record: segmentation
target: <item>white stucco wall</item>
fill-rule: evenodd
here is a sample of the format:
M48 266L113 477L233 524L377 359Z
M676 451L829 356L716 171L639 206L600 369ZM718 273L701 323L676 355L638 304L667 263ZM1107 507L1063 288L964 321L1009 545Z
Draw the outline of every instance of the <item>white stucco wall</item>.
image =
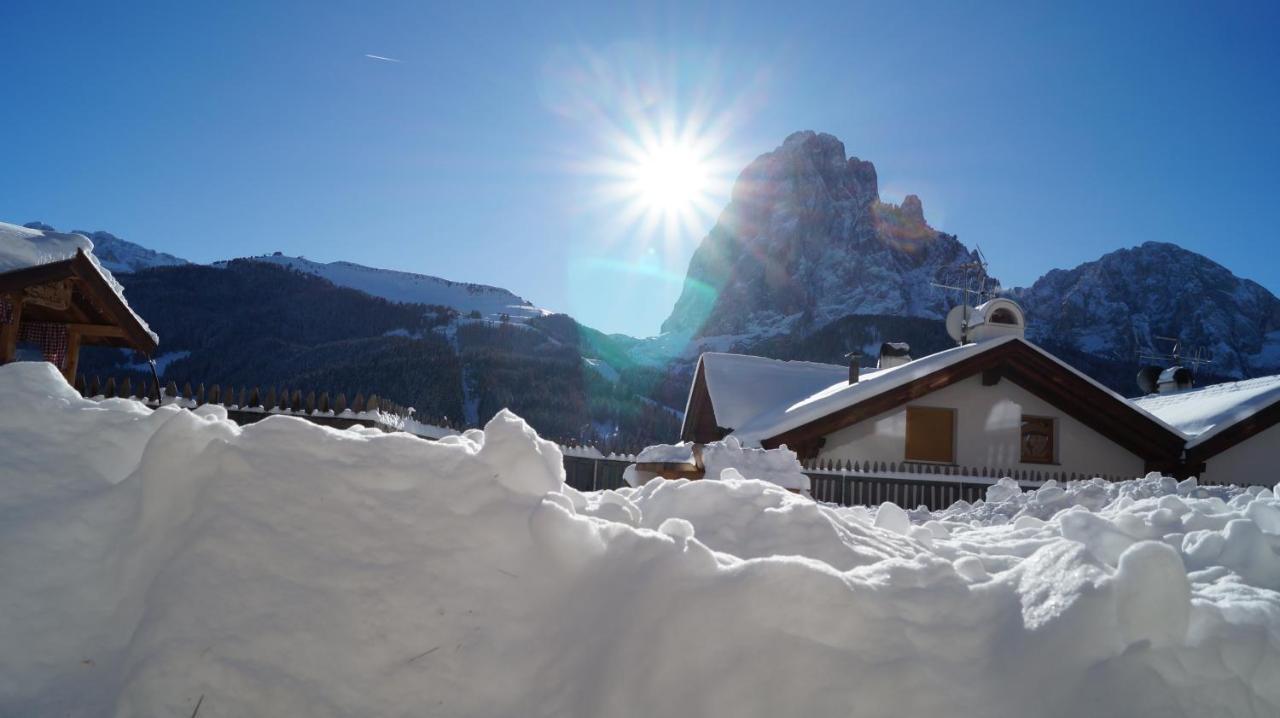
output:
M828 435L818 458L863 461L903 462L905 454L906 406L946 407L956 410L956 464L965 467L1128 476L1134 477L1144 475L1144 460L1007 379L1003 379L995 386L983 386L980 376L974 376L920 398L906 405ZM1056 418L1058 464L1020 463L1021 418L1024 414Z
M1273 486L1280 481L1280 425L1275 425L1207 460L1203 478L1217 482L1228 482L1237 484Z

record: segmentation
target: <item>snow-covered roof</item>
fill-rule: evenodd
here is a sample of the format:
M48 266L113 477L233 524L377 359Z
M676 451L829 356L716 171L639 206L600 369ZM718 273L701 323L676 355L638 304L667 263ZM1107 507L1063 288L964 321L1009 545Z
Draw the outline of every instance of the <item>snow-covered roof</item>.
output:
M703 353L700 361L714 409L717 424L725 428L737 429L755 417L780 405L788 406L834 383L847 380L848 368L844 366L800 361L786 361L747 355L720 353Z
M1280 376L1268 376L1164 394L1155 394L1132 400L1133 404L1173 426L1188 437L1187 448L1192 448L1233 425L1280 400Z
M730 413L741 411L749 406L760 410L736 423L729 423L722 419L720 398L711 393L718 424L734 429L732 433L749 446L802 426L832 413L870 399L880 394L948 368L964 360L1013 342L1020 342L1051 360L1063 370L1094 386L1122 404L1127 403L1125 399L1036 345L1020 337L1008 335L952 348L893 367L863 373L856 384L848 384L846 368L829 365L810 365L827 368L827 377L835 380L806 393L793 392L788 395L780 387L795 388L803 382L797 378L786 378L782 367L777 367L775 375L746 371L736 378L736 392L729 403ZM1140 414L1176 434L1174 428L1141 407L1135 406ZM805 379L815 381L821 372L812 369ZM761 365L742 361L736 366L749 369ZM722 359L717 361L725 371L735 366ZM734 357L739 360L751 359L757 362L771 362L753 357ZM773 362L784 367L798 362ZM711 372L706 378L711 391ZM797 376L805 372L793 370Z
M132 310L124 296L123 288L108 269L102 266L93 253L93 243L82 235L46 231L0 222L0 274L71 259L75 257L78 251L82 251L98 273L141 327L151 338L153 342L158 342L158 337L141 317Z
M92 252L93 246L92 242L82 235L43 231L0 222L0 273L36 266L72 258L78 249L88 253Z
M830 384L787 404L775 405L744 423L734 427L734 434L745 442L754 443L796 428L836 411L869 399L884 392L948 367L962 360L985 352L1015 339L1010 336L952 348L896 366L862 374L857 383L849 384L846 373L842 380ZM719 419L718 404L716 410Z

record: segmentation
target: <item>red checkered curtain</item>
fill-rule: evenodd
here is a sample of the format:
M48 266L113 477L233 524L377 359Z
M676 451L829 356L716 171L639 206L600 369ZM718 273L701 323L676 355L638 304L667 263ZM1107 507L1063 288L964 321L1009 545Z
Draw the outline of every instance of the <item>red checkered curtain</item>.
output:
M19 342L28 342L36 344L40 349L45 359L61 369L64 367L68 352L68 330L66 325L52 322L41 322L25 321L20 325L18 338Z
M0 324L7 324L12 321L13 307L7 297L0 296Z

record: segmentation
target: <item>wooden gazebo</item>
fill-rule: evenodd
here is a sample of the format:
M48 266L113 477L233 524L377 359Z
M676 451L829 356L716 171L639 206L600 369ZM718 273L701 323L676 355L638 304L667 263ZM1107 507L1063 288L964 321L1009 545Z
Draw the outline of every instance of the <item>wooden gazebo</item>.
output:
M130 348L150 358L157 347L157 339L124 301L113 284L93 260L78 248L76 254L68 259L19 268L0 274L0 365L15 360L18 343L29 342L39 346L46 359L54 363L71 382L75 380L80 347L86 344Z

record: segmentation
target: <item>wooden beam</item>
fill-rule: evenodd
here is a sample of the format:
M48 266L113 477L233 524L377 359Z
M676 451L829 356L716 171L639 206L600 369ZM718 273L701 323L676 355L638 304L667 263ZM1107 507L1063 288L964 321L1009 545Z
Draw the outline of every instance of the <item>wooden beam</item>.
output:
M77 333L82 336L95 337L107 337L126 338L126 333L123 328L113 325L83 324L74 323L67 325L69 332Z
M22 315L23 302L21 291L8 294L8 299L12 309L10 322L0 326L0 364L11 362L16 358L16 351L17 341Z
M63 373L68 382L74 385L78 366L78 362L81 342L81 336L80 332L69 327L68 334L68 342L67 355L65 361L65 367Z
M134 348L150 356L156 350L156 341L150 336L130 309L110 286L95 264L82 251L78 250L72 261L71 267L76 276L84 280L82 286L95 303L105 309L108 314L125 332L125 337L134 343Z
M999 367L988 369L983 371L982 376L982 384L985 386L996 386L999 382L1001 378L1001 373Z

